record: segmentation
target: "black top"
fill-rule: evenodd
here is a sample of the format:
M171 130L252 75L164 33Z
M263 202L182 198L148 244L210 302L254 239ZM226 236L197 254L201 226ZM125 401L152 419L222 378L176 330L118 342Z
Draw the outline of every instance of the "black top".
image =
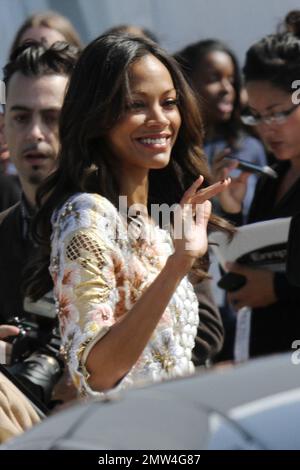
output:
M193 286L199 303L199 324L195 341L195 346L192 352L192 359L195 366L199 366L204 364L208 361L211 361L218 352L220 352L223 345L224 335L223 325L219 311L214 300L210 285L211 285L211 281L209 279L205 279Z
M10 175L6 175L0 172L0 212L10 207L15 204L20 200L21 192L20 185L17 177Z
M291 346L294 340L300 339L300 289L292 285L288 282L286 273L275 273L274 284L275 290L278 300L276 303L263 308L255 308L252 315L250 345L250 356L254 356L282 351L291 350ZM254 198L249 212L248 223L252 223L267 220L284 217L289 217L294 215L300 211L300 177L279 201L275 202L278 189L281 182L284 176L290 167L290 163L286 161L277 163L274 167L280 177L276 180L266 177L262 177L259 181L257 185Z
M21 292L22 278L24 269L27 262L31 259L35 249L34 245L29 235L30 215L24 199L11 208L7 213L0 224L0 319L0 323L4 323L13 316L22 316L23 310L23 296Z

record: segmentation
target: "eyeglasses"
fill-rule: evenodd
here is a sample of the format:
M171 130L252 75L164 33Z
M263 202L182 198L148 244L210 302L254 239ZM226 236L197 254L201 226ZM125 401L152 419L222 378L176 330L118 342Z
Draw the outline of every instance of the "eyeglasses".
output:
M271 114L272 115L265 116L249 114L242 114L241 116L241 120L245 125L252 126L256 126L262 123L264 123L268 125L275 124L281 124L285 122L288 118L296 109L299 105L300 103L296 105L295 105L287 110Z

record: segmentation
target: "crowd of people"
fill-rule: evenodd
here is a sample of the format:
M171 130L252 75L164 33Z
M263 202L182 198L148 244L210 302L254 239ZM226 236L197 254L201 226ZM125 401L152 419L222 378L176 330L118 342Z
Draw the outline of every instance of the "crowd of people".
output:
M18 434L39 421L42 416L35 410L40 402L48 411L77 397L97 397L115 390L192 374L196 367L207 368L225 359L233 360L238 311L245 306L251 309L250 357L288 351L300 331L298 312L300 297L298 288L292 285L286 272L252 268L234 262L227 266L229 272L242 274L246 281L242 287L225 295L219 309L215 296L215 278L210 273L209 233L222 230L230 241L240 225L296 215L300 210L298 199L300 180L300 107L294 101L292 83L300 77L300 15L293 11L288 14L280 32L264 37L248 49L242 74L234 52L218 39L209 39L190 44L173 56L163 49L152 32L132 25L121 25L103 33L85 47L70 22L54 12L31 16L16 33L4 71L6 101L0 123L1 172L0 177L0 356L6 365L0 376L0 442ZM237 169L239 159L258 165L272 164L279 178L273 179ZM26 327L36 332L35 340L23 346L19 333ZM158 218L153 209L159 207Z

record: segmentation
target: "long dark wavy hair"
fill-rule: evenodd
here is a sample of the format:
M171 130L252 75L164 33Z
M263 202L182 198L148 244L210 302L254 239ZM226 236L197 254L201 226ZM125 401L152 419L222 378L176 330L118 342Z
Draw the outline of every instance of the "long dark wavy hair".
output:
M126 99L130 93L129 78L130 68L133 63L146 55L151 54L161 61L170 73L177 91L182 122L176 142L173 148L169 164L163 169L149 171L149 205L153 203L171 205L180 201L184 192L201 173L204 177L204 186L210 184L209 170L202 149L203 138L202 123L198 108L197 99L183 76L176 61L155 43L148 39L126 35L107 34L99 37L89 44L81 55L71 78L61 113L60 122L60 140L61 146L58 169L45 182L39 190L37 200L39 209L34 226L35 236L42 249L41 261L29 283L28 293L35 300L51 289L52 284L48 269L49 263L51 227L50 218L54 210L62 205L69 196L77 192L91 192L100 194L108 199L117 207L120 190L119 174L115 164L117 160L107 144L107 133L118 121L126 111ZM229 230L231 226L218 217L211 215L209 223L210 228Z
M226 54L231 58L234 68L233 87L235 91L235 98L233 106L233 111L229 120L217 125L220 131L231 144L234 145L234 141L238 138L241 128L240 114L241 108L240 96L241 88L241 78L240 69L237 58L231 49L223 42L217 39L206 39L191 44L176 53L175 56L189 82L197 93L197 84L195 81L195 76L206 56L213 52L222 52ZM201 96L199 96L200 104L201 106Z

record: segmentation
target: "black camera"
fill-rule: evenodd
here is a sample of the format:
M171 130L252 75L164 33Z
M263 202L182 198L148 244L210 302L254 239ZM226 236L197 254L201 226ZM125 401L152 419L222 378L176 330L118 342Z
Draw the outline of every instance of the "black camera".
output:
M48 311L43 310L45 300L34 303L34 309L41 308L39 313L26 312L23 318L14 317L7 323L17 326L20 330L19 335L9 338L9 342L12 344L11 363L7 368L25 387L43 403L47 406L49 406L53 389L59 379L62 375L64 367L64 363L60 355L60 346L61 342L57 319L53 303L50 309L48 304L47 307ZM53 312L49 316L49 311Z

